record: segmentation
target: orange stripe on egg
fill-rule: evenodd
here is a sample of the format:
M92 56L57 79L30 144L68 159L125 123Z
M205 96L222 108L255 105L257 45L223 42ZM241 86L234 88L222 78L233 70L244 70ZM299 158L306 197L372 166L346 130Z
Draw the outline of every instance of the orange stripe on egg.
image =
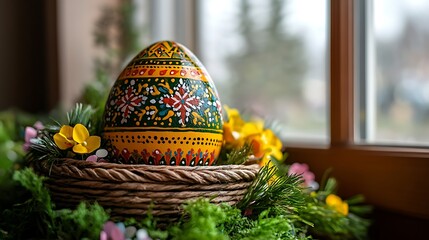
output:
M205 82L208 82L205 71L200 68L192 67L179 67L167 68L159 66L149 66L135 67L131 66L123 70L118 79L119 80L123 80L133 78L145 78L152 77L157 78L166 77L187 78L197 80L201 80Z

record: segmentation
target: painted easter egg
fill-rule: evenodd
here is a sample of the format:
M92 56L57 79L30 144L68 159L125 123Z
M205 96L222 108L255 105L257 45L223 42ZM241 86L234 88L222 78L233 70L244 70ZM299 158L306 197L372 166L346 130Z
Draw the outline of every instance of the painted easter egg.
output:
M204 165L210 165L215 162L220 152L223 140L223 123L221 111L221 104L214 84L204 67L191 51L179 43L168 41L161 41L153 44L141 51L122 71L111 90L105 107L103 137L107 143L111 161L132 164L171 165L193 166Z

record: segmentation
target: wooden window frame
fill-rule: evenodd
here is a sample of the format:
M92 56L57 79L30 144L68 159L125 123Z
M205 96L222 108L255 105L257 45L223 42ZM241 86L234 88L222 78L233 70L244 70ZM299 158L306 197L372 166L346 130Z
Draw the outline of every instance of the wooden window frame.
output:
M309 164L311 169L320 178L327 169L332 168L331 176L335 177L340 183L339 193L346 197L361 193L365 195L367 202L379 208L425 219L429 219L429 189L428 185L429 161L429 150L421 148L366 145L356 144L354 138L354 84L355 80L354 47L354 0L330 0L330 7L330 65L330 144L326 146L307 146L302 144L296 145L288 143L285 151L289 153L288 162L304 162Z

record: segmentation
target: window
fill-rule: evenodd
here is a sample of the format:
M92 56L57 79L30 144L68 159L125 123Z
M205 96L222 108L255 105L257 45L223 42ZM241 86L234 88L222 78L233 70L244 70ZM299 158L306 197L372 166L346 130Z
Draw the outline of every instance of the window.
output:
M282 138L288 140L299 140L328 143L328 100L327 96L328 78L327 33L328 35L327 1L295 0L290 1L226 0L209 0L200 2L199 10L199 29L198 27L200 57L214 80L223 104L240 109L242 112L261 117L269 121L274 120ZM312 8L307 7L311 4Z
M383 144L429 145L429 73L428 69L429 63L429 27L423 22L429 22L429 2L425 1L378 0L376 1L359 1L358 6L358 17L361 31L357 34L359 38L358 46L361 50L359 71L363 73L357 78L358 90L357 94L360 112L358 122L357 138L360 142Z

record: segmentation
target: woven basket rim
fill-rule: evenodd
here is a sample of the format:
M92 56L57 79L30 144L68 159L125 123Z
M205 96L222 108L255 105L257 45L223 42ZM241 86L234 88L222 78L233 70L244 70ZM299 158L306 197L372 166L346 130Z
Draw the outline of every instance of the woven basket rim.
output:
M259 164L245 165L230 165L208 166L179 166L157 165L138 165L110 163L102 163L66 158L60 158L52 161L41 161L38 165L38 170L50 177L57 178L70 178L93 181L154 183L177 184L209 184L222 183L247 182L253 181L259 170Z
M248 189L256 178L260 168L258 164L244 165L198 166L193 167L185 166L166 166L118 164L114 163L99 163L65 158L52 161L43 161L33 164L34 168L47 177L46 184L50 190L54 201L60 206L65 207L75 206L82 201L96 201L102 206L110 209L115 217L122 218L129 216L138 218L150 211L155 216L177 216L182 211L181 205L192 199L207 198L213 203L225 203L231 205L235 204L242 199Z

